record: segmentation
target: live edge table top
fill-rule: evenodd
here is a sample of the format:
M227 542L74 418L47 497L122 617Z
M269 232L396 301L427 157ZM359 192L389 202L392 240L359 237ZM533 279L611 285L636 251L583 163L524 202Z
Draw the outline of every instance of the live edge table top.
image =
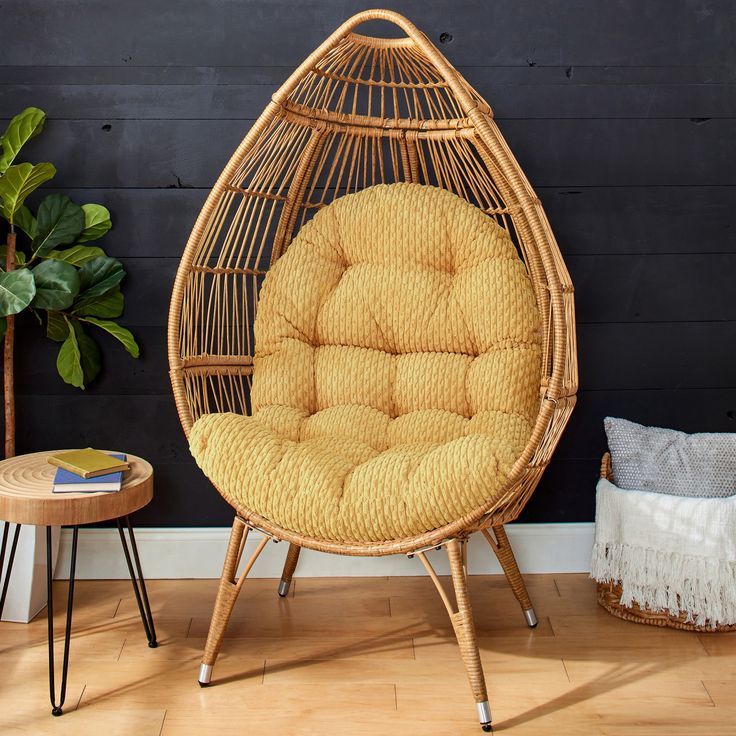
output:
M89 524L125 516L143 507L151 500L153 492L153 468L147 461L139 457L127 454L131 469L124 473L122 488L119 492L76 493L53 493L52 488L56 467L47 462L48 456L63 450L50 451L21 455L0 461L0 519L20 524L47 526Z

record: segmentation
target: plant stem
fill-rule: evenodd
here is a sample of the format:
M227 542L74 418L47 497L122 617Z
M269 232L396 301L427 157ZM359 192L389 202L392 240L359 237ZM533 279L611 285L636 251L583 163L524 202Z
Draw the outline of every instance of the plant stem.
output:
M15 409L13 356L14 346L14 316L9 314L6 318L6 331L4 341L4 408L5 430L5 458L15 456ZM6 243L7 247L6 260L6 269L8 273L15 268L16 246L16 233L11 231L7 235Z

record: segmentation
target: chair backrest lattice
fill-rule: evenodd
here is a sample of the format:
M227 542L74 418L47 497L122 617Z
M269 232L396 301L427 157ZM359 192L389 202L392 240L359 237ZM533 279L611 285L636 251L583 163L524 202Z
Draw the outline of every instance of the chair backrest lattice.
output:
M529 272L542 318L544 356L540 390L540 418L522 463L545 467L569 415L577 388L577 371L572 283L540 203L493 121L490 107L413 24L392 11L373 10L360 13L341 26L294 73L279 90L232 157L209 196L187 244L175 283L169 322L169 354L176 405L185 431L204 413L230 411L248 413L254 347L253 328L260 285L271 264L282 255L296 233L316 212L337 198L375 184L405 181L436 186L449 190L480 208L509 232ZM353 32L362 22L388 20L406 34L400 38L374 38Z

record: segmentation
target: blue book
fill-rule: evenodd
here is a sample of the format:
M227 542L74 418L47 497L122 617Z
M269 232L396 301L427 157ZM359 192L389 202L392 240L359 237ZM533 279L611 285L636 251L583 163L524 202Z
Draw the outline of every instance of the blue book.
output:
M52 491L56 493L83 493L106 492L115 492L121 490L123 471L116 472L91 478L84 478L57 466ZM125 454L114 454L111 456L123 461L127 459Z

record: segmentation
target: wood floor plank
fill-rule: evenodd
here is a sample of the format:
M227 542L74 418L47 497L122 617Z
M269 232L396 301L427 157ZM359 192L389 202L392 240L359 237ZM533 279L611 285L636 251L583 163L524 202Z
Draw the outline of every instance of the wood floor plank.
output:
M417 627L430 628L437 631L452 631L452 626L446 610L436 590L425 594L392 596L390 600L391 618L394 623L410 628ZM477 600L472 600L476 632L502 633L506 636L527 638L530 633L519 607L515 600L503 607L494 602L486 606L480 605ZM537 627L533 632L537 637L553 635L549 618L541 616Z
M601 720L606 724L601 728L604 736L732 736L735 731L736 713L722 708L711 707L693 709L692 707L672 704L661 704L644 708L622 708L605 714Z
M628 668L637 671L644 686L649 688L653 681L663 682L682 681L724 678L736 680L736 660L732 661L708 656L684 656L675 650L659 654L656 660L626 662L624 659L618 662L606 662L598 660L563 660L571 681L590 681L605 677L611 672L624 671Z
M643 646L661 646L663 642L668 642L673 646L678 646L674 643L698 639L697 633L660 627L644 626L623 620L609 614L599 606L589 614L578 614L575 609L566 615L551 615L549 619L555 636L566 639L575 639L588 642L592 648L600 641L616 641L622 645Z
M301 577L297 575L292 582L292 591L295 595L299 595L302 599L306 596L320 598L324 597L357 595L363 598L379 597L386 598L390 595L393 588L392 578L386 577L329 577L325 578L313 577Z
M412 637L362 637L345 634L324 637L309 636L228 638L218 657L247 657L282 658L286 655L295 661L303 660L355 658L384 659L414 659L414 648ZM206 642L205 638L188 637L172 639L161 646L159 656L173 660L183 660L200 659ZM143 637L128 637L120 654L121 660L148 656L149 649Z
M457 660L429 661L399 660L358 660L354 659L298 661L283 659L267 659L264 672L264 683L321 682L382 683L419 682L426 683L456 681L467 687L463 662L458 656ZM517 683L533 681L538 683L567 682L563 666L534 669L514 666L513 662L496 662L500 676L507 680L515 679Z
M714 656L736 657L736 632L726 632L722 633L717 633L699 634L698 639L705 650L709 655Z
M255 687L245 687L230 704L234 712L250 713L249 719L277 711L288 714L294 719L294 714L312 712L326 716L339 713L346 718L352 703L359 710L374 710L395 711L396 705L395 686L390 684L333 683L327 688L321 683L296 683L285 689L281 684L264 682ZM215 695L215 687L203 689L201 698L195 698L188 705L184 704L175 711L196 719L198 714L204 712L209 715L217 716L217 708L223 697ZM235 682L232 691L238 687Z
M150 581L149 587L160 647L148 648L129 581L81 581L75 607L67 704L62 719L51 718L48 698L45 616L27 625L0 624L0 733L16 735L77 734L184 736L233 732L234 724L246 732L301 736L406 736L460 736L479 733L473 701L447 613L429 579L415 578L296 578L289 599L277 598L273 580L249 580L229 626L209 688L199 688L197 674L218 581L205 580ZM701 635L638 625L611 617L595 603L595 585L586 575L531 576L527 584L541 620L538 629L528 629L503 576L471 576L469 584L496 732L519 736L559 733L568 736L735 736L736 726L736 635ZM61 657L63 615L57 618L57 659ZM63 613L65 584L56 585L55 600Z
M586 736L600 733L592 727L594 719L588 714L576 714L577 718L569 718L570 701L568 697L574 690L570 684L565 682L549 682L541 689L535 679L527 684L515 679L508 688L499 682L499 678L494 678L489 681L489 695L494 723L494 731L502 733L554 733ZM442 719L460 724L465 723L474 715L474 703L468 692L454 683L418 683L406 682L397 685L397 709L400 714L419 714L424 720Z
M85 734L94 734L104 729L105 736L160 736L166 710L158 708L144 709L116 709L113 713L89 710L65 711L61 718L53 718L47 713L23 714L17 711L3 726L3 736L79 736Z
M726 707L736 709L736 678L730 679L705 679L703 683L712 700L717 707ZM736 713L734 713L734 723L736 723Z
M409 595L434 592L435 588L431 580L425 575L420 576L394 577L386 578L388 593L392 595ZM468 590L471 598L485 592L511 591L504 575L471 575L468 580ZM530 595L550 595L559 596L554 577L550 575L529 575L524 578ZM439 576L442 583L449 588L451 584L449 576Z
M219 580L153 580L146 583L152 612L158 616L175 617L185 606L189 615L209 618L212 614ZM266 579L249 579L245 583L233 612L234 618L245 614L246 610L254 606L267 607L281 600L277 593L277 581ZM132 588L129 583L122 596L116 615L138 615L137 603Z
M603 639L593 648L588 641L561 637L535 636L535 630L530 630L527 638L483 634L478 636L478 643L482 656L502 656L528 659L537 662L548 659L571 661L616 662L648 663L663 660L669 657L694 659L708 655L696 639L682 640L675 649L664 642L646 647L619 643L614 639ZM454 659L459 656L456 641L452 634L442 635L429 635L413 637L415 659Z
M274 631L278 636L297 633L300 626L310 631L325 632L354 629L356 623L360 624L364 620L374 629L383 627L382 620L390 615L388 598L363 599L358 595L336 601L327 597L311 598L297 602L296 598L280 598L276 595L267 599L248 599L246 589L234 609L231 620L232 624L243 624L238 630L252 630L245 636L251 636L253 631L262 636L268 636L268 631ZM211 611L205 615L195 615L190 636L206 636Z
M175 661L160 659L153 656L146 663L135 660L97 667L92 671L83 668L77 673L77 677L86 678L87 682L80 703L80 707L96 707L101 704L110 708L151 707L165 705L166 709L189 707L193 705L208 709L227 708L229 703L250 702L258 698L252 691L261 687L263 679L264 660L257 658L223 658L218 664L212 687L201 688L197 681L198 661Z
M88 633L83 631L74 633L70 640L70 650L76 658L87 660L118 661L126 640L126 633L119 631L104 631ZM48 645L46 637L31 644L26 642L9 644L1 648L3 659L12 657L20 666L35 661L48 662ZM57 658L61 658L64 645L63 630L55 637L55 648Z
M400 715L393 711L390 719L373 709L357 707L347 703L345 707L333 712L315 709L305 712L286 713L276 710L258 716L258 733L277 734L281 736L375 736L403 736L419 734L423 736L476 736L480 733L477 723L466 718L464 722L446 719L427 719L412 714ZM173 713L165 721L160 736L200 736L204 734L226 733L228 728L232 728L234 718L226 718L221 715L211 718L190 719ZM241 722L248 722L245 714L240 717Z
M478 641L482 661L487 677L502 677L508 674L526 674L530 676L554 676L565 682L568 680L560 652L544 647L529 649L510 646L499 646L495 643L503 640L502 636L495 638L481 637ZM414 654L417 661L424 663L444 662L449 661L453 662L461 660L455 636L430 636L414 637ZM541 637L538 642L555 643L547 637Z
M4 723L4 719L18 712L50 714L51 708L49 701L48 662L28 660L23 662L8 660L3 656L3 682L0 691L0 705L3 715L0 725ZM64 710L70 711L75 709L85 687L85 677L80 673L70 669L67 685L67 692Z
M92 622L80 621L75 613L73 617L72 637L74 641L105 634L115 634L125 638L145 638L144 631L140 617L136 611L135 615L98 619ZM30 624L7 624L3 622L0 626L0 653L7 646L38 646L45 647L47 642L47 625L45 617L38 617ZM170 619L156 616L155 625L158 640L163 641L170 637L186 637L191 624L191 618L182 618ZM64 620L55 620L55 636L63 638L64 628Z

